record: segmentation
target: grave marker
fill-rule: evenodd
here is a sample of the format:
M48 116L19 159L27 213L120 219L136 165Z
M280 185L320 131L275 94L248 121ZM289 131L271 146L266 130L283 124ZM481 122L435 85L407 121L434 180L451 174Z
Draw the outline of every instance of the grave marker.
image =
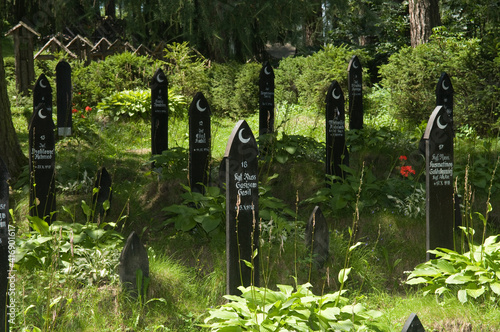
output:
M405 323L403 327L402 332L425 332L425 330L421 322L418 317L415 313L412 313L409 317Z
M319 206L316 206L311 214L306 226L305 235L305 243L308 250L308 254L311 254L314 264L316 268L322 268L329 255L329 228L326 220Z
M47 78L44 74L41 74L37 80L33 89L33 111L35 114L35 108L39 106L40 103L44 103L48 117L52 118L52 89L50 84Z
M345 119L344 96L341 88L337 81L334 80L330 86L326 98L326 174L338 176L344 178L344 171L339 167L343 164L348 165L349 158L345 137Z
M106 200L111 204L112 194L112 180L111 176L105 167L103 166L98 171L96 176L96 180L94 184L94 188L92 198L92 205L97 213L97 210L101 216L105 214L105 210L103 205Z
M259 81L259 135L267 134L274 132L274 120L275 116L274 111L274 88L275 90L274 81L275 75L272 66L266 61L263 65L260 72Z
M454 213L453 165L454 164L453 143L453 132L451 126L451 121L448 117L446 110L443 106L437 106L434 110L431 115L424 134L426 166L426 232L427 230L426 250L431 250L439 247L453 249ZM427 259L431 259L431 255L427 253Z
M72 94L71 71L70 65L65 61L60 61L56 67L56 80L57 102L57 115L58 137L72 136Z
M453 98L454 94L454 90L452 85L451 80L447 73L442 73L438 82L436 86L436 106L442 105L445 109L450 120L453 130L453 105L454 101Z
M348 68L348 84L349 106L349 129L362 129L363 125L363 104L362 81L362 67L358 57L355 54L351 59Z
M198 92L195 96L189 108L189 168L189 175L190 187L193 192L204 193L205 188L208 184L209 176L209 167L211 147L211 127L210 108L206 99L202 93Z
M8 310L7 308L8 298L7 294L9 282L8 275L9 277L9 207L9 186L7 182L10 177L7 167L1 157L0 159L0 330L9 331L9 324L7 314Z
M37 216L42 219L48 216L47 222L50 224L55 217L53 213L56 206L55 177L55 148L54 125L51 114L45 104L41 103L36 107L29 126L29 154L30 176L30 216Z
M122 251L119 260L118 272L121 284L133 295L137 295L137 270L141 270L143 278L141 285L142 289L138 291L142 294L144 289L144 284L145 278L149 278L149 261L146 249L144 247L135 231L132 231L128 238Z
M169 113L168 102L168 82L164 72L160 69L158 69L153 76L151 84L151 103L152 107L151 116L151 130L152 152L153 155L159 154L168 149L168 117Z
M259 233L258 208L258 149L256 141L252 132L246 121L240 120L234 128L230 136L224 156L226 161L226 245L227 271L227 294L235 295L240 293L237 287L242 286L259 285L259 269L258 256L252 258L254 250L258 248ZM253 271L242 261L253 262Z

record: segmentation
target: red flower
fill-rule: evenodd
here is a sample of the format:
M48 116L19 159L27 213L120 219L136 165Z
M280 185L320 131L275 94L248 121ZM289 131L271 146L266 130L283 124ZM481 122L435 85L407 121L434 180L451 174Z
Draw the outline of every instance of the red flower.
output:
M80 118L86 118L84 114L79 115L82 117Z
M402 154L399 158L400 161L404 161L407 160L407 157L403 155Z
M401 166L400 172L402 176L407 177L411 174L416 174L415 170L412 169L412 166Z
M85 111L88 112L92 111L92 108L90 106L86 106Z
M78 112L78 110L76 109L72 109L72 112L73 114Z

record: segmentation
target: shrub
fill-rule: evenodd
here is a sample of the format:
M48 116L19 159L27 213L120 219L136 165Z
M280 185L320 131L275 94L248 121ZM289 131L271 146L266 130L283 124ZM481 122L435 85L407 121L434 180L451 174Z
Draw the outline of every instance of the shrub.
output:
M286 58L280 62L280 66L275 70L276 78L276 101L283 102L293 103L297 102L303 106L323 108L326 93L332 81L337 80L342 88L347 101L347 78L348 74L347 70L350 59L355 55L359 56L362 63L368 62L368 57L364 51L358 50L351 50L344 46L336 47L332 45L327 45L322 50L307 57ZM369 79L365 66L364 73L364 80L366 83Z
M500 243L498 239L499 235L494 235L482 240L482 245L475 245L471 242L469 243L470 251L461 254L453 250L441 248L428 251L437 258L419 265L411 272L406 283L412 285L426 284L423 289L424 295L431 294L440 295L446 293L456 294L460 302L465 303L470 298L477 299L481 297L486 300L498 303L498 296L500 296L500 277L498 273L500 265ZM468 238L474 234L474 230L470 228L460 227L466 233ZM486 226L486 219L483 215L476 213L483 222ZM491 211L491 205L489 205L488 213Z
M72 62L72 81L74 86L73 95L73 102L78 106L85 101L86 104L96 104L106 97L118 92L125 90L146 89L154 73L153 68L156 62L146 57L138 56L128 52L109 56L105 60L97 62L92 62L87 66L82 62Z
M458 36L450 36L443 30L436 30L430 42L413 48L407 47L392 55L389 59L389 63L380 67L381 84L390 91L389 108L395 110L394 116L405 121L410 126L427 120L435 106L436 102L435 92L436 84L442 72L446 72L451 78L454 89L454 121L457 127L468 124L480 132L486 133L499 116L497 108L500 91L497 86L500 79L500 67L492 62L482 57L479 39L465 39Z
M382 314L378 311L366 309L361 303L349 304L349 300L344 297L345 290L321 296L314 295L310 289L312 285L308 283L303 285L298 285L295 291L291 285L278 285L279 291L274 291L266 288L250 287L238 287L243 295L239 296L226 295L225 298L232 301L218 308L210 310L203 326L210 328L210 331L279 331L283 330L298 331L328 331L332 330L355 331L386 331L388 326L383 326L380 318ZM343 278L344 274L339 273L339 279Z
M103 112L107 115L113 117L115 121L123 117L132 118L139 118L146 119L151 116L151 90L126 90L124 91L117 92L105 98L97 106L99 112ZM187 104L185 101L184 97L174 94L173 90L169 90L168 102L169 108L169 114L180 117L187 113Z

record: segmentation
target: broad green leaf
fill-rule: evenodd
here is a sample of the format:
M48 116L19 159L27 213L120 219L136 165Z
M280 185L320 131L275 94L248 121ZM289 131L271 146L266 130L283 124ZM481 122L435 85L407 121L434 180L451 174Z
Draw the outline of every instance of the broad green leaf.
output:
M441 271L444 271L448 273L448 274L452 274L456 273L454 266L447 261L443 260L438 260L438 263L437 261L436 265Z
M204 218L202 222L202 228L208 233L215 229L219 226L220 222L220 220L215 218Z
M351 272L351 268L346 268L348 269L342 269L339 271L338 278L339 282L343 284L348 278L349 273Z
M448 284L463 284L474 281L474 278L470 277L471 276L466 276L459 273L457 274L455 274L448 277L445 282Z
M463 304L467 302L467 294L466 290L459 290L457 296L460 302Z
M467 295L468 295L476 299L477 298L482 295L485 291L485 288L483 287L476 289L466 289Z
M322 310L317 314L321 317L322 317L327 320L333 321L337 320L337 317L340 313L341 312L339 308L337 307L330 307L332 308L327 308Z
M498 295L500 295L500 283L498 282L494 282L490 284L490 287L493 292Z
M419 277L415 278L407 279L406 284L412 285L416 284L427 283L428 281L428 280L422 277Z

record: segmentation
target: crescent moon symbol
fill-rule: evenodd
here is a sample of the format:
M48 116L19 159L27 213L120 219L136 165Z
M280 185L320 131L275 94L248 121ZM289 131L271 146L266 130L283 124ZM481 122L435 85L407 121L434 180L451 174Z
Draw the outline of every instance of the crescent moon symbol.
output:
M47 86L43 84L43 79L41 79L39 83L40 87L44 89L48 87Z
M444 90L448 90L450 88L449 84L447 87L445 84L446 81L444 79L442 82L442 87Z
M354 61L352 65L354 69L355 67L355 69L359 68L358 63L357 61Z
M238 136L239 140L244 144L248 143L250 141L250 137L245 139L244 137L243 139L242 132L243 132L245 128L244 128L240 130Z
M164 81L164 79L159 77L161 77L161 75L158 75L157 78L157 82L159 83L163 83Z
M42 110L41 108L38 113L38 116L42 119L44 119L48 116L44 115L43 116Z
M437 124L438 128L442 129L442 130L446 128L448 124L449 123L447 123L443 125L440 120L441 119L441 115L440 115L437 120Z
M336 88L334 88L332 92L332 94L333 98L338 99L342 96L340 94L336 95L335 92Z
M268 71L268 66L267 66L265 67L264 68L264 72L266 75L270 75L271 73L272 72Z
M203 112L205 111L207 107L203 108L200 106L200 101L202 100L198 100L196 104L196 109L197 107L198 111Z

